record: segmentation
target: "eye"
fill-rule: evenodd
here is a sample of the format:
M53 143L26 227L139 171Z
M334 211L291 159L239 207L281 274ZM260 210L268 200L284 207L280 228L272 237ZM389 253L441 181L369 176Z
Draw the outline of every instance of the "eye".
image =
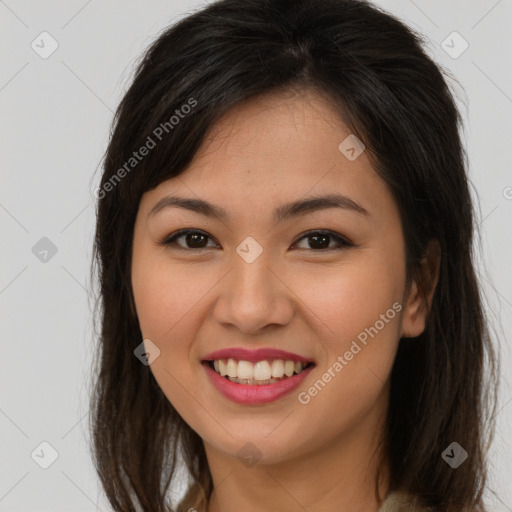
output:
M339 235L331 231L325 230L318 230L314 231L310 231L302 235L302 237L298 241L310 239L308 246L310 247L304 247L307 249L309 248L318 249L314 252L321 252L318 250L338 250L353 246L353 244ZM329 247L331 240L337 241L338 247Z
M317 230L304 233L298 241L310 239L309 247L302 247L299 249L313 249L317 252L328 250L338 250L353 246L353 244L339 235L331 231L325 230ZM188 250L192 249L199 250L208 248L207 241L213 239L204 232L199 230L184 229L177 232L164 239L159 245L168 246L176 245L181 249ZM329 247L332 241L336 242L339 247ZM184 239L185 247L177 241L181 239ZM295 242L295 246L299 242Z
M199 230L181 230L171 235L158 244L160 245L169 246L174 245L178 245L178 248L187 250L188 249L203 249L207 248L204 242L208 239L211 239L211 237L205 233ZM177 244L177 240L184 238L186 246L180 245L182 244Z

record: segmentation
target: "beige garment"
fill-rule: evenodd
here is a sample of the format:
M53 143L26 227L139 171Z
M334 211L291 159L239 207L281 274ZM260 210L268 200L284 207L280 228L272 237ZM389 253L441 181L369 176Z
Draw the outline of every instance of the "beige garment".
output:
M389 494L382 504L378 512L427 512L430 510L420 505L414 497L404 492L397 491Z
M428 512L431 509L425 508L418 504L415 498L404 492L397 491L389 494L383 502L378 512ZM196 512L204 512L204 509Z

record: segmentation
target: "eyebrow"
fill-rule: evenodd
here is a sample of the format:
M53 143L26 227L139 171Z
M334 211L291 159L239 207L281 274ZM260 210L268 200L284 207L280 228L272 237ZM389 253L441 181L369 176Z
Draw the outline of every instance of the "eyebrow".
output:
M274 210L273 219L277 222L282 222L287 219L330 208L339 208L355 212L362 215L369 216L369 212L357 202L346 196L338 194L328 194L330 195L311 197L306 199L294 201L280 206ZM220 207L201 199L177 197L177 196L168 195L159 200L150 211L148 215L150 218L166 208L175 207L185 209L207 216L217 218L226 222L229 218L227 211Z

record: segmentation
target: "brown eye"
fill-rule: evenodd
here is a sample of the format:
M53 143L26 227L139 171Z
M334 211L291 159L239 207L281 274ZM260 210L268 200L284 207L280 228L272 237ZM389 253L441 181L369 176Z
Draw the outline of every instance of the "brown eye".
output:
M330 231L323 231L311 231L303 235L299 240L305 240L309 239L308 247L302 247L302 249L312 249L318 252L323 250L327 250L344 248L352 246L352 244L340 236ZM335 241L338 247L329 247L331 241Z
M301 249L306 249L318 252L343 249L353 246L353 244L334 232L323 230L305 232L299 240L309 240L306 247L298 247ZM216 245L207 246L208 240L213 240L209 235L199 230L181 230L171 235L158 244L168 246L175 246L180 249L189 250L198 250L216 247ZM185 240L179 243L178 240ZM332 242L336 243L332 246Z
M187 250L188 249L203 249L207 248L207 240L211 238L205 233L201 231L195 230L182 230L178 232L165 239L161 244L166 246L177 245L179 248ZM183 239L185 245L176 242L181 239Z

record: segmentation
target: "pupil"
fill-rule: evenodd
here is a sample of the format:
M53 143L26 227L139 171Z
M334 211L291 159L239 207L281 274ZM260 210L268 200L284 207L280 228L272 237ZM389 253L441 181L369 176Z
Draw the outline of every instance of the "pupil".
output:
M328 241L329 236L327 235L313 235L315 236L311 236L311 239L318 241L318 239L323 239L324 243L327 239ZM325 245L321 247L321 248L325 248ZM327 248L328 246L329 245L327 241ZM314 242L313 245L314 247ZM310 245L311 247L311 244Z
M196 240L196 237L203 237L204 239L204 235L196 233L190 233L187 238L187 243L191 241L192 240ZM193 242L192 241L192 245L195 247L197 247L199 246ZM200 245L199 245L200 248L202 246Z

